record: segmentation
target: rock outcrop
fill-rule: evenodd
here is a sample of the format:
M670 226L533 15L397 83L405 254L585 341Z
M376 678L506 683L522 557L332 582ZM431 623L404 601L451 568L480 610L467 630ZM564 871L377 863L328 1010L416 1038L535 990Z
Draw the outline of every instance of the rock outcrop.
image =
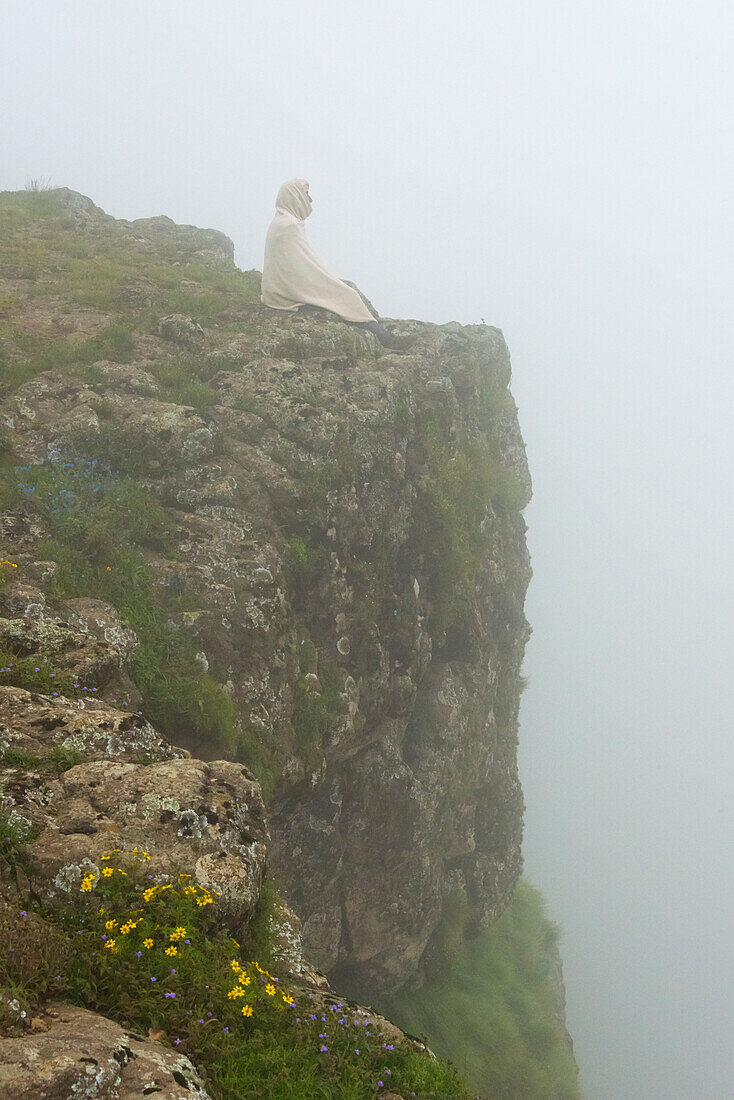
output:
M273 866L302 922L306 954L328 973L388 991L414 979L449 892L467 896L477 927L494 920L506 904L519 873L523 802L515 763L520 670L528 635L522 600L531 574L522 511L532 491L510 383L510 358L501 331L490 326L386 321L393 330L417 336L409 355L384 352L372 335L322 313L282 314L262 307L232 265L231 243L221 235L158 219L118 222L69 193L57 232L84 239L90 255L120 256L120 279L106 302L62 275L50 275L41 297L11 255L0 274L12 293L0 339L7 363L22 363L22 341L68 321L64 338L87 350L21 370L0 404L0 427L19 482L0 529L0 557L16 565L1 591L5 650L18 651L19 629L28 653L37 652L39 622L69 675L79 677L82 657L101 702L80 737L78 705L46 698L32 701L65 744L88 742L92 756L44 785L32 815L41 833L32 858L78 866L101 832L122 827L148 845L194 844L211 881L225 881L221 871L233 851L257 879L263 817L246 765L266 786ZM69 536L81 489L67 478L78 467L86 485L136 487L155 507L160 533L131 534L157 610L193 653L192 664L233 714L228 741L205 723L170 722L159 702L155 725L199 758L132 759L124 746L113 760L93 757L101 736L122 747L129 730L103 709L122 697L135 713L154 697L141 665L138 627L124 611L124 591L104 578L115 536L84 529L72 547L88 561L92 588L81 594L66 587L59 546ZM129 269L129 255L158 259L181 273L176 299L166 296L154 270ZM71 497L33 489L39 467ZM222 285L221 307L213 311L205 269ZM66 806L63 828L46 820L53 800ZM244 820L232 820L226 801L248 805ZM27 806L27 792L11 785L10 796ZM127 318L125 341L110 326ZM232 913L250 904L241 890ZM70 630L87 655L71 651Z
M128 1032L113 1021L80 1007L50 1001L32 1022L32 1031L13 1037L0 1037L0 1092L5 1100L66 1100L71 1097L87 1100L138 1100L140 1096L155 1095L156 1100L209 1100L209 1095L189 1059L154 1041Z

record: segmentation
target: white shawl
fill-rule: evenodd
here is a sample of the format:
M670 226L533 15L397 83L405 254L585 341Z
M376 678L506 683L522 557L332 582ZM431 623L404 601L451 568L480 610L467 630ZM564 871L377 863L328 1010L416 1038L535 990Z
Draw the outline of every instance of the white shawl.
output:
M281 186L276 201L276 214L267 232L262 277L261 301L264 305L277 309L294 311L302 304L311 304L333 311L346 320L356 322L369 322L375 319L356 292L328 269L315 253L305 233L304 220L311 214L311 200L307 193L308 183L301 179L292 179Z

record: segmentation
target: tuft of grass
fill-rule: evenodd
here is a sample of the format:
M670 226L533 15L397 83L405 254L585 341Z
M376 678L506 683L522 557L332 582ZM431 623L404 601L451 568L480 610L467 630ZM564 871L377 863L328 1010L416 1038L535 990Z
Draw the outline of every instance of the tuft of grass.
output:
M38 917L35 913L0 903L0 1026L12 1026L18 1023L22 1011L29 1017L33 1007L48 996L56 993L63 988L63 977L72 955L70 939L59 929Z
M315 544L300 535L294 535L286 537L286 551L284 559L284 570L291 598L298 600L310 592L323 576L328 562L326 550L323 546Z
M118 362L125 362L132 354L134 343L132 322L120 319L111 322L94 337L81 341L62 339L43 341L23 337L16 332L16 342L26 345L25 350L32 351L28 359L5 365L0 380L0 396L12 391L25 382L46 370L55 369L70 369L77 365L90 364L97 360L107 359Z
M71 698L82 697L82 686L74 684L74 679L68 674L54 671L54 667L44 655L39 653L29 654L20 653L4 645L0 645L0 684L4 686L14 686L33 692L62 695Z
M62 746L53 746L48 753L39 755L25 751L10 748L0 751L0 767L7 768L15 768L25 771L37 771L52 775L58 775L83 762L84 758L82 754L72 749L67 749Z
M50 180L48 180L44 177L37 177L27 181L25 188L26 191L35 194L46 192L52 189Z

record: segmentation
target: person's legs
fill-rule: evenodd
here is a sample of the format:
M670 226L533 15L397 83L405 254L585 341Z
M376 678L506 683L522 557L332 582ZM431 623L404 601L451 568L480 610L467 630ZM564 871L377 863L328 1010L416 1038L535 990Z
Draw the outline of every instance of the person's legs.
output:
M357 323L357 327L363 328L373 333L373 334L383 346L395 350L407 350L415 341L416 337L410 334L398 335L391 334L377 320L370 322L365 322Z
M393 335L376 320L369 322L356 322L345 319L321 307L309 304L305 304L298 307L297 313L305 315L322 315L327 318L340 320L354 328L369 330L383 346L393 350L406 350L416 341L416 336L408 334L400 335Z

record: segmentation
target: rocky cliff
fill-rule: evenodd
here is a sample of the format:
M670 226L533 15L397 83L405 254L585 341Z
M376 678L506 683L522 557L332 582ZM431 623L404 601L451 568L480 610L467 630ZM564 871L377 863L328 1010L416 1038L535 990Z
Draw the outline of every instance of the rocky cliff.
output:
M449 895L466 895L476 929L500 915L519 875L523 802L515 764L522 655L530 632L522 608L530 571L522 512L532 491L510 383L510 358L501 332L491 326L382 321L417 338L408 355L385 351L372 337L323 312L279 313L259 305L259 275L234 268L232 243L222 234L155 218L127 222L110 218L84 197L63 189L47 195L0 195L0 447L5 474L0 525L0 610L1 684L45 692L50 724L62 698L96 697L98 706L127 710L136 731L146 719L202 762L169 759L146 767L152 794L182 785L196 817L194 783L209 789L230 781L228 769L243 763L263 786L272 841L270 863L302 922L307 956L334 979L385 992L420 978L420 963ZM69 833L87 834L106 807L82 796L70 809ZM73 654L81 634L97 655L82 684ZM106 714L95 726L116 744L126 744L119 719ZM120 764L120 793L137 763Z

